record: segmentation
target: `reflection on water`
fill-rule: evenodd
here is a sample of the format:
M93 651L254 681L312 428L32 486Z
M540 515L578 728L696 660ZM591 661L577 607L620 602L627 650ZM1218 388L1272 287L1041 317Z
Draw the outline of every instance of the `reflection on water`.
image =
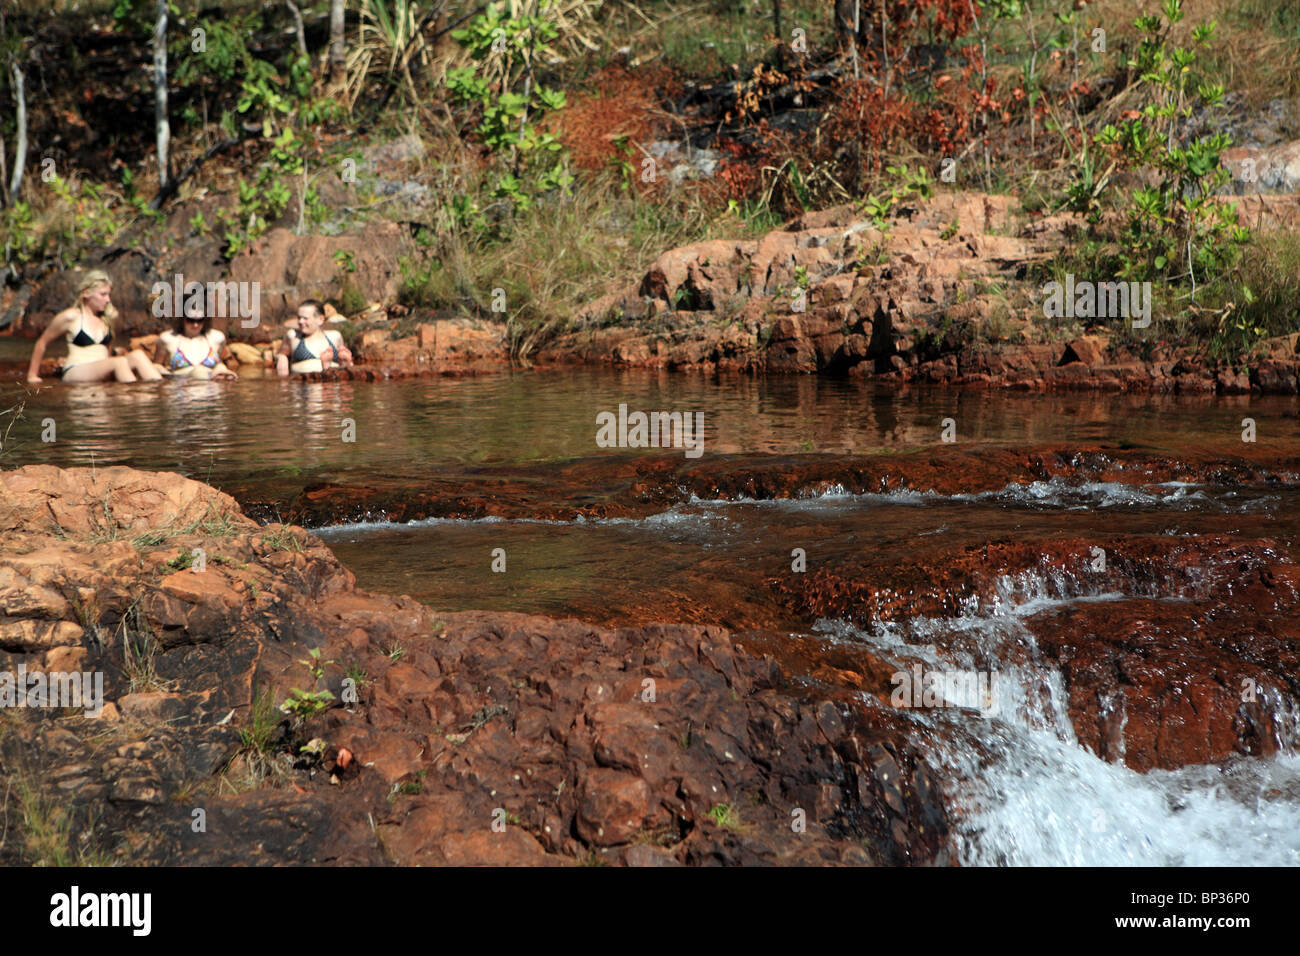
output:
M13 430L6 465L40 462L64 465L126 464L208 477L218 485L253 474L392 475L427 473L429 466L469 467L560 460L599 455L641 455L658 451L597 448L596 415L625 403L629 409L703 412L706 455L812 452L841 455L936 446L943 418L952 417L960 443L1112 443L1177 452L1192 447L1232 455L1270 454L1297 447L1297 397L1187 397L1085 393L1036 394L978 391L898 390L885 385L812 377L709 376L648 370L577 369L368 383L285 381L252 369L234 383L181 381L130 385L49 385L32 394L20 382L0 381L0 409L25 398L24 418ZM1241 420L1247 414L1258 422L1258 443L1240 442ZM57 442L41 443L42 420L56 422ZM355 422L355 442L343 441L348 420Z
M812 452L836 456L939 446L940 421L954 418L960 443L1104 443L1181 453L1190 450L1246 457L1300 452L1296 397L1202 397L897 390L876 384L808 377L772 378L582 369L380 383L282 381L253 369L236 381L46 387L26 398L25 417L14 429L2 463L117 464L175 470L225 486L249 477L274 484L276 476L339 477L453 475L472 482L521 463L540 482L559 460L661 453L596 448L596 414L628 408L704 413L706 455ZM861 567L864 580L888 579L890 565L1000 540L1094 539L1126 534L1235 534L1274 538L1293 558L1300 533L1300 492L1296 488L1238 489L1168 485L1138 489L1105 483L1077 488L1038 481L992 493L965 495L845 495L779 502L690 502L645 518L557 522L481 520L325 529L322 535L365 588L408 594L445 610L475 608L538 612L620 626L658 620L716 623L756 631L746 640L795 643L792 633L814 629L771 594L771 579L790 570L791 548L806 548L809 572L836 565ZM1286 863L1300 861L1300 773L1294 757L1140 775L1097 759L1076 744L1061 707L1060 675L1042 666L1033 674L1058 688L1046 732L983 719L973 735L946 712L913 716L944 781L956 825L955 842L963 863ZM917 618L855 638L883 655L898 655L903 644L933 645L952 656L971 643L1002 666L1014 691L1014 667L1036 659L1028 629L1016 620L941 620L924 634ZM0 410L25 396L11 373L0 350ZM1258 443L1240 442L1241 418L1257 422ZM505 548L509 574L492 572L495 548ZM45 418L56 422L57 441L40 441ZM356 441L343 440L350 420Z
M734 629L807 626L778 604L767 582L790 571L791 548L805 547L808 573L838 565L861 568L866 580L884 580L897 560L943 560L943 554L995 541L1079 538L1102 541L1115 534L1238 534L1270 538L1293 550L1300 544L1300 490L1245 493L1228 503L1212 490L1193 500L1173 489L1164 495L1135 496L1121 504L1097 503L1083 510L1068 502L1028 500L1014 493L975 497L868 495L757 502L691 502L645 518L588 519L573 521L435 519L407 524L344 525L316 531L367 589L406 595L441 609L520 611L622 626L669 620L721 625ZM491 553L498 546L508 553L508 574L492 573Z

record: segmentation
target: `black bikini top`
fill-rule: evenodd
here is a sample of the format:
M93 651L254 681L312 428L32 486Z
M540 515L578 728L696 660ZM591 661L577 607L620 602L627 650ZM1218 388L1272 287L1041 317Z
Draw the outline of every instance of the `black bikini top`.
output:
M311 352L304 337L299 334L295 334L296 344L291 357L294 363L302 362L320 358L317 354ZM330 339L329 334L325 333L326 340L334 354L334 361L338 361L339 357L338 346Z
M76 335L70 339L71 344L80 347L87 347L97 345L106 345L112 340L112 331L106 327L104 337L99 340L95 340L85 331L84 327L80 327ZM84 314L79 319L79 325L84 326Z

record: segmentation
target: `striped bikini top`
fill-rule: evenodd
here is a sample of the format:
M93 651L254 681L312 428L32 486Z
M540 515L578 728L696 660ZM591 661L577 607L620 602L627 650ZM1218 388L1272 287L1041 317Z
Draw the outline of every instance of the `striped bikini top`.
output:
M318 359L319 355L311 352L306 340L301 334L295 333L296 344L291 356L292 363L298 363ZM339 354L338 347L326 331L324 334L327 342L332 350L335 362L339 361Z

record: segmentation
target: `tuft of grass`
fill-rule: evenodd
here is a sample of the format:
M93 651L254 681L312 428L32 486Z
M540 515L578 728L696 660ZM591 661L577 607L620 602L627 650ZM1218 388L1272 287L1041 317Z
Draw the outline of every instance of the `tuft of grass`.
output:
M1232 364L1252 362L1257 345L1267 338L1300 332L1300 237L1293 232L1280 230L1254 234L1232 277L1206 289L1200 297L1203 307L1199 320L1194 319L1189 330L1208 342L1207 350L1213 358Z
M282 525L277 529L264 532L261 536L262 541L275 550L282 550L300 554L305 553L306 549L302 542L290 527Z
M270 755L275 732L280 719L274 703L274 693L268 688L255 692L250 708L248 725L240 731L241 745L245 751L264 756Z
M23 416L23 411L25 407L25 401L21 401L6 409L0 411L0 460L7 453L10 447L9 435L15 425Z
M715 824L721 827L735 831L739 831L742 825L738 811L732 806L728 804L718 804L713 807L707 815Z
M358 692L360 691L371 682L365 669L358 662L353 662L346 667L345 677L352 680Z
M85 633L90 636L96 643L103 644L103 630L100 624L103 613L98 591L90 590L89 596L83 599L79 590L73 592L68 598L79 623Z
M273 691L268 687L255 692L250 708L248 724L240 730L241 748L220 774L218 790L223 792L238 793L256 789L267 783L278 784L288 779L293 763L293 755L276 750L277 731L281 718L275 706Z
M166 573L171 573L188 569L194 565L194 552L191 550L182 550L178 556L162 566L162 570Z
M236 514L220 511L209 505L201 517L188 523L178 523L174 521L165 526L148 530L131 538L132 545L139 550L158 546L177 537L196 535L207 537L230 537L241 531ZM89 537L90 543L109 543L123 539L124 528L112 512L107 492L101 504L103 516Z
M90 828L83 829L79 837L74 832L74 816L66 801L45 794L39 786L32 772L20 761L9 765L9 777L3 802L6 809L6 832L0 843L7 837L8 809L12 806L16 813L23 845L22 856L31 866L44 867L94 866L101 867L114 865L113 856L95 844Z
M161 678L156 669L157 657L161 648L157 635L140 613L137 605L132 605L119 623L118 634L121 640L123 657L122 670L129 684L128 693L139 693L157 691L171 691L174 682Z

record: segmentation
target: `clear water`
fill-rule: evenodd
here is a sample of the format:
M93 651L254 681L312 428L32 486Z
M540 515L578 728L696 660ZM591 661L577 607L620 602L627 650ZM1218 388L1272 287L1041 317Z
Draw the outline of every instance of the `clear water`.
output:
M843 622L802 620L775 599L768 582L790 570L792 548L805 548L809 570L851 559L883 575L901 555L914 559L995 540L1103 539L1118 534L1268 536L1295 559L1300 535L1300 484L1244 489L1211 486L1036 483L966 494L849 495L831 485L820 495L782 501L686 501L645 517L564 521L485 519L334 527L319 532L366 588L409 594L441 609L506 609L620 624L659 620L695 621L834 645L855 642L900 665L920 661L956 668L998 666L1000 714L981 718L956 709L910 713L948 795L960 858L969 865L1300 864L1300 759L1293 754L1140 774L1098 758L1074 741L1059 676L1038 654L1023 616L1040 602L1112 599L1065 582L1009 582L1005 603L950 619L911 618L864 633ZM619 407L704 413L706 460L815 453L829 463L889 450L941 456L940 421L954 418L960 443L1020 446L1047 443L1105 444L1178 454L1188 449L1249 458L1300 455L1300 399L906 390L819 378L759 378L582 369L377 383L286 383L251 370L236 382L48 387L32 395L19 380L29 344L0 341L0 410L23 403L22 416L7 433L0 464L111 465L178 471L236 492L288 499L312 481L386 482L386 487L422 489L434 475L475 489L509 471L520 487L556 481L559 470L576 462L635 459L661 452L598 448L595 415ZM1258 443L1239 440L1244 416L1257 421ZM494 548L506 549L508 574L490 569ZM342 441L348 419L355 426L355 442ZM53 421L56 441L40 440Z

